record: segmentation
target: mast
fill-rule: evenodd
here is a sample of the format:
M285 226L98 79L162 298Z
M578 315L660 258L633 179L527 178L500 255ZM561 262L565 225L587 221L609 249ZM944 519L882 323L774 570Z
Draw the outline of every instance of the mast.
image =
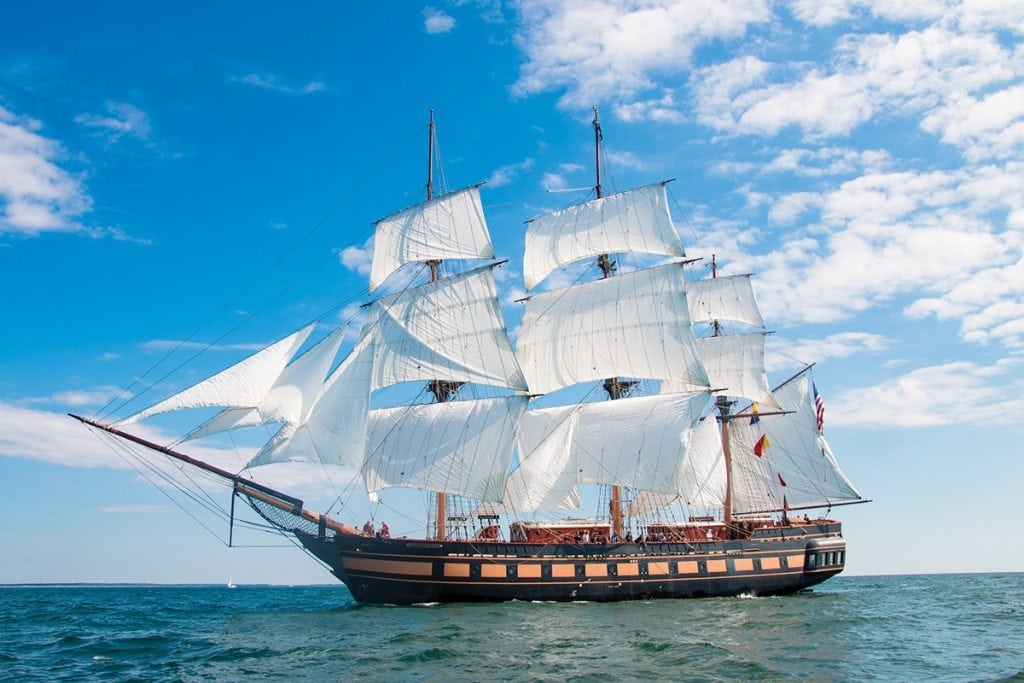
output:
M721 437L725 475L725 493L723 503L723 521L726 526L727 533L731 535L732 517L732 495L731 456L729 436L730 407L731 403L726 396L717 396L716 403L721 423ZM719 319L712 320L713 336L718 338L721 328ZM712 279L717 279L717 268L716 255L713 254L711 261Z
M426 201L433 200L433 161L435 145L435 125L433 115L434 111L430 108L429 118L428 155L426 193ZM461 383L435 379L429 382L428 387L435 397L436 402L441 403L448 401L453 394L457 391ZM446 526L447 508L446 494L442 492L436 492L436 513L435 536L436 540L444 540L446 536ZM438 278L438 269L441 263L441 259L433 259L425 261L430 270L430 282L435 283Z
M623 538L622 497L621 486L617 484L611 486L609 506L609 514L614 534L619 538ZM603 139L597 107L593 106L593 119L595 155L595 183L594 190L597 198L603 197L601 178L600 146ZM617 400L623 397L634 382L621 381L617 376L605 380L603 387L608 394L611 400ZM610 259L609 254L605 253L597 256L597 264L602 273L602 279L606 279L612 276L616 269L616 263Z

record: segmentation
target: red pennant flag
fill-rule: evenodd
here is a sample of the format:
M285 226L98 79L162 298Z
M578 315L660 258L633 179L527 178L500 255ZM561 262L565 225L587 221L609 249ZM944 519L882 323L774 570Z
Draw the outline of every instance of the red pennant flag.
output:
M757 457L761 457L770 445L767 435L763 435L756 443L754 447L754 453Z
M786 487L787 485L785 481L782 477L780 473L777 473L777 475L779 482L782 487Z

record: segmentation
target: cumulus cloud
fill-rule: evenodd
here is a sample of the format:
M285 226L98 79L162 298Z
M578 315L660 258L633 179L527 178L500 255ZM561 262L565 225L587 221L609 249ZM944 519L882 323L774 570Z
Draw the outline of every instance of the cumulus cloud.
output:
M456 22L454 18L447 14L433 7L427 7L423 9L424 21L424 28L427 33L432 34L441 34L450 32L455 28Z
M1006 360L987 366L965 361L953 362L920 368L873 386L849 390L829 400L834 409L829 411L831 424L867 427L924 427L946 425L1019 425L1024 418L1024 385L1019 376L1020 361Z
M1022 55L1005 47L996 34L965 34L939 24L901 34L847 34L837 42L829 68L795 62L771 64L749 55L698 69L692 82L699 121L727 134L775 135L787 127L797 127L806 139L814 141L845 135L878 115L923 116L922 128L957 146L970 149L982 132L1006 136L1009 141L1019 139L1017 131L1003 132L1020 122L1019 94L1015 82L1024 76Z
M513 89L514 94L522 96L559 89L566 90L559 103L564 108L586 107L595 102L610 101L616 114L630 119L647 118L679 120L672 93L654 82L656 75L685 72L696 49L716 40L741 37L752 24L768 21L772 17L767 4L761 0L668 0L639 2L635 0L573 0L554 4L543 0L521 0L517 6L521 29L517 41L526 58Z
M51 231L76 232L82 229L78 219L92 208L92 200L85 190L81 178L58 165L67 156L59 143L40 134L41 122L16 115L0 106L0 209L0 233L6 232L29 236Z

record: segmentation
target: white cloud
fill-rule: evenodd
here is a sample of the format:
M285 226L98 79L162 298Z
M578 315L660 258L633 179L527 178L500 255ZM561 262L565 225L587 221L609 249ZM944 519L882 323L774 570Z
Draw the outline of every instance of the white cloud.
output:
M74 408L86 406L100 406L117 397L126 399L131 398L132 394L118 387L108 385L85 390L68 390L57 392L46 397L23 398L19 402L27 404L54 404Z
M715 253L731 272L757 272L755 283L766 318L778 325L842 320L900 298L904 314L913 319L934 316L943 320L960 320L960 338L973 343L996 343L1012 349L1023 348L1021 292L1024 270L1024 163L1010 162L1000 166L965 167L954 171L869 173L815 193L790 193L771 198L768 215L779 228L773 234L749 226L748 220L716 220L699 212L690 219L702 235L687 247L690 255L708 258ZM756 201L749 210L760 210Z
M340 252L339 257L340 263L345 267L365 277L369 277L371 271L373 252L374 238L372 235L361 247L353 246L347 247Z
M526 58L512 93L521 96L565 88L565 93L558 104L564 108L587 107L596 102L610 101L617 115L672 120L677 118L671 93L664 88L656 88L653 80L656 74L672 73L681 74L690 66L693 50L716 40L742 37L751 24L769 21L771 12L762 0L669 0L640 2L635 0L573 0L553 4L544 0L520 0L517 5L521 28L517 41ZM650 91L659 91L657 97L649 97Z
M821 204L822 196L817 193L805 192L795 192L783 195L770 207L768 217L770 222L784 225L791 224L805 212L811 208Z
M529 158L520 162L504 165L493 171L487 182L487 186L495 188L505 186L513 182L523 173L527 172L533 168L535 164L533 159Z
M541 180L541 186L547 191L551 192L564 190L568 188L568 184L563 176L549 172L544 174Z
M432 34L438 34L447 33L451 31L455 28L456 22L454 18L435 8L431 7L427 7L423 9L424 21L424 28L427 33Z
M969 425L1019 425L1024 418L1024 383L1014 371L1020 367L1019 361L1005 360L990 366L982 366L971 362L961 361L920 368L875 386L849 390L829 401L828 423L866 427L923 427L958 424Z
M895 36L887 34L849 34L838 40L829 69L797 63L769 65L750 55L698 70L693 80L699 121L713 128L729 134L775 135L789 126L799 127L806 139L815 140L845 135L879 114L924 115L924 130L933 131L966 119L971 107L972 93L986 93L987 99L1015 100L1016 92L1004 96L987 94L1024 76L1022 54L1006 49L995 34L965 34L937 25ZM998 133L999 115L986 116L987 130ZM958 145L958 134L954 129L944 139ZM1002 124L1011 126L1019 117L1016 113ZM975 104L991 111L998 107Z
M933 20L942 17L949 9L950 3L945 0L916 0L912 3L901 0L789 0L789 9L795 18L805 24L817 27L829 26L853 18L860 12L866 12L877 18L895 21Z
M151 128L148 117L143 111L131 104L109 101L104 104L108 115L86 114L80 114L74 118L76 122L88 128L96 129L110 143L116 142L124 136L134 137L143 140L148 139Z
M876 353L889 347L892 341L881 335L864 332L843 332L830 335L821 339L806 338L791 342L772 336L768 338L768 364L774 370L805 365L812 362L819 362L831 358L845 358L857 354Z
M776 157L761 168L761 172L768 174L779 173L791 173L798 176L809 177L820 177L850 174L856 172L885 170L891 166L892 160L889 152L881 149L858 150L849 148L831 147L822 147L813 149L799 148L781 150Z
M51 231L76 232L82 229L78 221L81 215L91 210L93 201L85 191L80 178L68 172L57 164L65 155L59 143L39 134L42 124L32 119L19 117L0 106L0 204L4 212L0 216L0 233L8 232L29 236Z
M298 86L282 82L277 75L269 74L259 74L252 73L239 77L232 77L232 82L240 83L267 90L289 94L311 94L326 91L326 85L320 81L311 81Z

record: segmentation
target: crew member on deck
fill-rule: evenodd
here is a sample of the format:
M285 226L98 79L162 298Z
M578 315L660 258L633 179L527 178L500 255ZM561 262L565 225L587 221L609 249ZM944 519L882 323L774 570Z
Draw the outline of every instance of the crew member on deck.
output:
M371 521L368 520L363 526L362 531L364 535L373 537L374 533L374 527Z
M390 538L390 531L388 526L386 522L382 522L380 533L381 538L388 539Z

